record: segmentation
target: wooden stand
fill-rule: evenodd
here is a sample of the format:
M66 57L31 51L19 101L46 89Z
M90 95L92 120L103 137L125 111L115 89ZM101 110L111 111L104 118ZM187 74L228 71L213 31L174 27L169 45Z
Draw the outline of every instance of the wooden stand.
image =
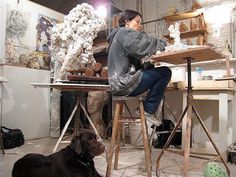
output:
M40 87L42 88L49 87L61 90L68 91L76 91L80 92L97 91L110 91L110 89L109 85L95 84L80 84L62 83L30 83L30 85L32 85L35 87ZM59 145L62 141L62 139L73 117L77 109L81 107L83 110L89 122L93 128L98 138L102 143L102 140L92 122L84 106L83 102L84 98L83 94L79 93L78 95L77 102L68 120L65 125L61 134L53 150L53 154L57 149ZM78 120L75 120L74 127L75 125L75 128L74 133L75 131L75 134L79 127L78 124L79 126Z
M56 152L58 147L62 141L62 137L63 138L70 123L74 115L80 104L80 100L81 99L77 98L77 102L71 114L64 127L63 128L62 132L58 140L57 141L56 145L54 147L52 152L54 153ZM74 132L78 130L79 127L75 126L74 127ZM75 123L74 123L74 125L78 125ZM78 121L74 121L76 122Z
M188 83L187 96L187 105L179 119L176 125L170 135L161 152L157 159L156 164L156 170L157 176L159 176L160 168L160 160L165 151L168 147L169 146L172 139L184 116L187 113L186 135L185 140L184 149L182 153L184 153L184 165L183 169L184 177L189 177L189 158L191 154L190 152L191 136L192 117L192 113L194 112L204 131L208 137L213 146L225 167L229 176L230 176L230 172L228 167L222 156L219 151L212 139L204 124L199 115L194 107L193 102L192 88L191 77L191 63L192 59L193 58L189 57L187 58L183 58L187 60ZM200 153L194 153L196 154L203 155Z
M172 131L167 141L157 159L156 164L156 173L158 177L159 175L160 164L160 160L165 151L168 147L171 141L185 114L187 113L186 129L186 133L185 142L183 150L178 153L183 154L184 154L184 162L183 167L184 165L183 173L184 171L184 177L189 177L189 157L192 156L190 152L190 146L191 140L190 135L191 135L192 113L194 113L195 114L201 126L204 130L210 140L220 159L223 163L229 175L230 173L229 169L212 139L205 126L199 115L193 105L192 85L191 76L191 64L193 61L196 62L206 61L220 59L225 58L225 56L218 52L217 52L209 46L203 46L201 47L192 48L182 51L168 52L158 55L152 57L153 60L175 64L182 64L187 62L188 81L187 98L187 105L180 117L176 125ZM201 155L204 153L194 153L197 154Z

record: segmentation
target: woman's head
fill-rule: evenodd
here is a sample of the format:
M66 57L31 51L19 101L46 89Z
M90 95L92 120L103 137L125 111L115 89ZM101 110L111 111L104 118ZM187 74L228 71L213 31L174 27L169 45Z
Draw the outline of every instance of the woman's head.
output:
M136 31L141 31L142 29L142 24L141 26L142 18L142 17L140 13L136 11L130 10L125 10L121 17L120 16L119 22L119 26L122 27L127 27L132 29Z

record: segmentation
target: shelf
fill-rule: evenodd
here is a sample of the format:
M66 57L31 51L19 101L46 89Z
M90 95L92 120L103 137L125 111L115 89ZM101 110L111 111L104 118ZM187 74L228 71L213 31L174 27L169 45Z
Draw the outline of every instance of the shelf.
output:
M97 45L98 44L107 42L108 30L109 29L104 29L100 31L99 31L96 38L95 38L93 42L95 42L93 43Z
M102 56L107 54L106 49L107 51L108 45L107 41L106 43L103 43L98 45L94 45L93 48L94 55L95 57L98 56L102 55Z
M179 13L172 15L163 17L164 20L168 22L178 21L187 19L196 17L201 15L203 13L201 12L191 11L189 12L183 13Z
M208 32L207 31L206 29L200 29L202 30L189 31L185 32L181 32L180 34L180 38L183 39L190 37L196 37L201 34L204 35ZM164 37L168 39L173 39L168 35L164 35Z

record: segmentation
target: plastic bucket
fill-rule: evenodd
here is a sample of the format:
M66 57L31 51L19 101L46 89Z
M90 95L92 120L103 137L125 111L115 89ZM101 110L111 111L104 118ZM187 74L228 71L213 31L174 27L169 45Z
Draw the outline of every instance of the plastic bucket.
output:
M172 72L173 73L175 74L172 74L171 81L174 82L185 81L186 79L186 68L184 67L175 67L171 68Z
M135 147L142 146L143 146L143 142L142 129L141 123L133 123L129 125L130 137L130 144Z

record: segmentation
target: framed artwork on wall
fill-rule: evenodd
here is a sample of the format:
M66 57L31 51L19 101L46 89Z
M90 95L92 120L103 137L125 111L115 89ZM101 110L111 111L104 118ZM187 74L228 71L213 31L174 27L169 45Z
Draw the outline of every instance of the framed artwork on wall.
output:
M29 31L30 13L23 11L12 9L8 9L7 13L6 28L5 47L6 51L5 55L6 63L10 63L14 64L15 63L19 63L19 56L23 54L29 53L29 47L30 35Z

